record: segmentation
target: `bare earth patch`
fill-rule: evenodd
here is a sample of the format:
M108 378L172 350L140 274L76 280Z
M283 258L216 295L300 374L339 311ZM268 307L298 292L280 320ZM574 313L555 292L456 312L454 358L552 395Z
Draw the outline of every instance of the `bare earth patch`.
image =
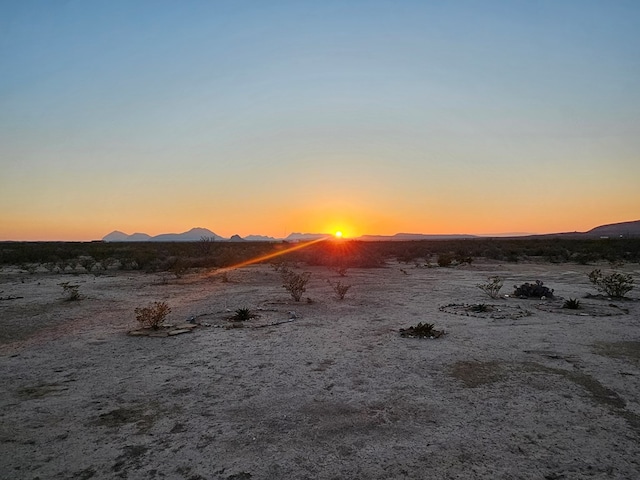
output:
M72 277L82 298L73 302L64 301L59 284L72 278L70 274L23 273L5 268L0 274L0 480L67 479L119 479L251 480L262 479L640 479L640 302L583 299L593 289L586 276L593 266L550 264L505 264L476 261L470 266L454 268L413 268L391 262L383 269L350 269L344 278L324 267L304 267L312 274L302 302L294 302L282 286L280 275L267 265L254 265L230 272L228 282L202 272L160 282L157 275L115 271L99 276L81 274ZM567 312L559 301L489 299L475 285L496 274L512 285L539 278L562 298L580 298L582 309ZM166 302L172 309L160 336L135 336L126 334L138 328L133 309L157 301ZM433 341L401 338L398 330L422 323L448 333ZM341 280L352 286L344 300L338 300L329 283ZM228 321L238 309L249 309L257 315L243 322ZM624 270L638 278L640 268L633 264ZM174 330L189 330L187 335L168 335Z

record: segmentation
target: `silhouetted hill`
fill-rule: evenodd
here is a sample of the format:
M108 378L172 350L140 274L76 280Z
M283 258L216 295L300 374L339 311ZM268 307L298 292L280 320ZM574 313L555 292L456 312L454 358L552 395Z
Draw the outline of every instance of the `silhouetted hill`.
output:
M450 240L494 237L513 238L545 238L558 237L563 238L640 237L640 220L598 226L586 232L564 232L536 235L485 235L481 236L465 234L441 234L399 233L392 235L365 235L352 239L363 241L400 241L423 240ZM187 232L163 234L152 237L144 233L137 233L128 235L120 231L111 232L102 239L106 242L135 242L154 241L173 242L198 241L203 238L210 238L217 241L278 241L282 240L295 242L334 237L326 233L292 233L283 239L259 235L249 235L243 239L238 235L233 235L230 239L226 239L205 228L193 228Z
M602 236L615 237L633 237L640 236L640 220L633 221L611 224L599 226L592 229L585 233L586 235L604 237Z
M156 242L179 242L200 241L203 237L208 238L212 238L215 240L224 240L224 238L205 228L192 228L191 230L181 233L175 233L163 234L152 237L144 233L137 233L129 235L119 231L115 231L107 235L103 239L104 242L142 242L147 241Z

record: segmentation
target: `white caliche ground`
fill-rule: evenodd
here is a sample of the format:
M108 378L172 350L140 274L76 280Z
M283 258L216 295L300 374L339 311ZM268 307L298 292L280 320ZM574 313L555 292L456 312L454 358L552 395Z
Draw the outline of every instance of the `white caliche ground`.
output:
M478 263L458 269L424 268L392 263L387 268L350 270L345 279L324 268L301 268L313 274L306 294L313 302L294 303L281 285L280 275L267 265L256 265L230 272L228 284L219 277L192 274L164 285L161 276L122 272L99 276L85 275L28 274L5 268L0 274L0 478L5 479L404 479L640 479L640 302L580 298L586 308L579 315L538 300L491 300L474 286L497 273L507 278L502 293L512 293L513 285L540 279L564 299L595 293L585 274L595 267L572 265ZM169 321L180 323L195 315L199 322L220 326L236 308L249 307L261 315L241 328L198 327L193 333L164 338L130 337L125 332L136 327L133 309L163 299L173 308ZM400 339L398 329L426 321L448 332L441 340ZM79 284L82 301L62 302L62 281ZM460 304L491 303L494 312L463 316ZM353 285L343 301L338 301L326 280ZM293 310L297 318L291 322L264 328L255 327L289 319ZM622 267L640 280L640 266ZM629 296L639 297L638 286Z

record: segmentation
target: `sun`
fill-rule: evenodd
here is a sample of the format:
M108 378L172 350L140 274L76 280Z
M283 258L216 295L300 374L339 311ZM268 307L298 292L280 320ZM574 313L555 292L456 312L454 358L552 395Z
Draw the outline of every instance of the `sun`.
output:
M344 236L343 235L342 231L336 231L334 234L335 238L340 239Z

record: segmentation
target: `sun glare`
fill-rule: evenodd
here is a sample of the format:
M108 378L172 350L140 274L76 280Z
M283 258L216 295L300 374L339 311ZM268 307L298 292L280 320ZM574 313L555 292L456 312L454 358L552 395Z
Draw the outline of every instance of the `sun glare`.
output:
M334 235L335 237L339 239L343 237L343 233L340 231L336 231Z

